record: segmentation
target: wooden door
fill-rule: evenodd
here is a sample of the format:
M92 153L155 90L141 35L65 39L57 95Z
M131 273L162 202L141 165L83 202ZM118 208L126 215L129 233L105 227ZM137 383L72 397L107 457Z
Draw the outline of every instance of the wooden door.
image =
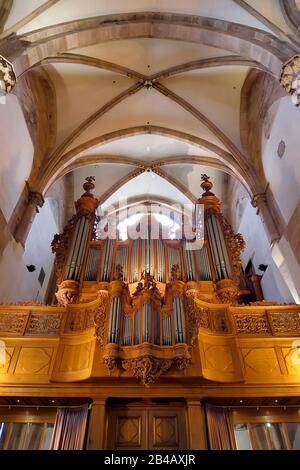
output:
M169 449L178 450L187 448L186 423L186 418L185 407L183 403L175 404L174 403L158 405L154 403L131 403L121 406L119 404L111 405L108 409L107 420L108 424L107 429L107 448L118 450L136 450L141 449L158 450Z

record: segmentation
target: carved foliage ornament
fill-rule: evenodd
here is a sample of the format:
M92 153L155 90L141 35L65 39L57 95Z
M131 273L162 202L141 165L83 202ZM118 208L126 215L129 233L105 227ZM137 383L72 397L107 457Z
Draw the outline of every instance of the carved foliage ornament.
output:
M105 342L106 322L106 313L109 299L108 292L102 291L98 293L99 302L99 306L97 310L95 315L94 320L96 331L95 335L98 343L100 347L104 345L106 341Z
M187 316L188 334L189 342L192 347L194 345L197 338L199 327L206 329L210 328L209 317L209 312L207 308L201 308L196 305L195 300L196 295L196 291L188 291L185 298L185 311Z
M63 281L59 286L58 284L58 290L56 294L55 294L58 301L59 305L63 306L67 306L69 304L77 303L77 302L79 298L79 284L77 281L69 280L65 280L67 281Z
M224 235L228 244L231 256L232 266L232 276L235 281L239 278L241 271L241 254L245 249L246 245L243 237L240 233L234 234L233 230L230 224L226 220L221 214L219 215L221 223L223 227Z
M298 54L293 56L290 60L283 65L280 81L281 84L288 94L292 95L296 94L294 101L296 105L300 105L299 93L300 95L300 55Z
M258 334L262 335L271 334L267 318L265 313L242 313L240 314L234 314L234 320L236 325L237 333L247 335Z
M62 234L56 234L51 244L52 252L56 255L55 260L55 271L58 281L61 282L62 278L65 259L71 242L74 229L78 218L77 215L74 215L65 227Z
M5 95L10 92L11 92L16 83L16 76L14 70L13 65L8 61L1 55L0 56L0 95Z
M287 334L292 335L290 334L299 335L300 333L300 312L272 312L270 315L270 319L274 333L274 334L283 335Z
M179 370L185 370L190 363L190 358L184 356L173 359L167 359L157 358L150 355L146 355L141 357L131 359L127 359L122 361L122 365L123 369L131 372L134 377L140 379L143 384L147 386L154 383L161 375L171 368L173 364L177 366Z

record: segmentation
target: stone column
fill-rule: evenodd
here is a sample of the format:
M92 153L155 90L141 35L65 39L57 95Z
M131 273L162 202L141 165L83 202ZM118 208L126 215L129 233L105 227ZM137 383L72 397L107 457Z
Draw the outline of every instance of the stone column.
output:
M206 431L205 416L205 412L201 403L200 400L192 399L186 399L188 417L189 437L189 448L192 450L208 450L207 441Z
M106 425L105 427L106 407L106 399L95 399L92 404L90 415L89 424L87 444L87 450L100 450L105 448L105 433Z
M35 218L36 214L39 213L39 208L43 207L44 201L43 195L38 192L30 191L28 195L28 202L22 217L16 229L15 238L24 248L29 233Z
M275 243L280 239L280 235L277 228L276 223L272 215L268 205L266 193L258 193L253 196L251 202L252 206L257 209L256 213L259 215L265 228L267 236L271 246Z

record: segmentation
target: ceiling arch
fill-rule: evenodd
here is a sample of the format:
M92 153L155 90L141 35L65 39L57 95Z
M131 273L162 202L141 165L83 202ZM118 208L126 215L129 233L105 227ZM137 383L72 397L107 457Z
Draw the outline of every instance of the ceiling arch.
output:
M162 13L144 12L142 13L126 13L79 20L48 27L19 36L22 46L19 53L12 57L17 73L20 74L36 63L47 57L96 43L128 38L150 37L199 43L221 48L254 60L263 65L271 73L279 77L283 63L292 56L295 50L292 46L283 43L274 36L263 31L244 25L216 19L198 16L169 13Z
M123 129L100 136L87 142L68 152L56 162L51 161L44 170L43 175L39 182L39 190L45 192L48 188L57 178L59 174L76 161L80 153L90 148L126 137L142 134L154 134L171 137L181 141L189 143L197 147L206 149L217 159L228 166L243 182L249 192L257 192L259 186L255 176L248 172L246 172L230 153L212 143L198 137L177 130L165 128L157 126L135 126L137 127Z

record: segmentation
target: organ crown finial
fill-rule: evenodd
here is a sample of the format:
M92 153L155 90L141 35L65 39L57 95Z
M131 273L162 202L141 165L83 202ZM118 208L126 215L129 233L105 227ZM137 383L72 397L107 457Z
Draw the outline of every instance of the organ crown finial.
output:
M89 176L84 180L86 180L84 184L83 183L83 188L85 191L84 197L85 196L90 195L92 190L95 188L95 183L94 185L95 179L95 177L93 176Z
M201 188L205 191L202 196L206 196L208 195L212 196L215 194L210 191L213 186L213 184L210 180L210 178L208 175L204 174L202 174L201 177L201 182L202 180L201 187Z

